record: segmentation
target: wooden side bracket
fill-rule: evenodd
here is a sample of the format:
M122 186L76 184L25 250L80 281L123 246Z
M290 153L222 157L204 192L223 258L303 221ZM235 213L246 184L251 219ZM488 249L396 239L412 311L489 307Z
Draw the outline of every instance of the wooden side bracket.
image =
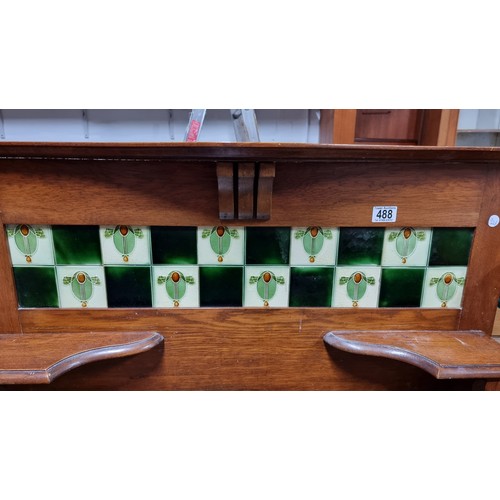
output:
M241 220L269 220L271 216L273 187L275 174L275 163L271 162L256 163L252 162L231 163L227 162L218 162L217 167L218 193L219 205L219 219L224 220L236 219Z
M481 331L389 331L333 331L326 334L323 338L325 343L340 350L357 354L383 357L398 360L418 367L426 371L438 379L456 379L477 378L500 379L500 344Z
M90 333L12 334L0 334L0 384L48 384L64 373L78 367L95 361L119 358L138 354L149 350L164 341L163 336L156 332L94 332Z

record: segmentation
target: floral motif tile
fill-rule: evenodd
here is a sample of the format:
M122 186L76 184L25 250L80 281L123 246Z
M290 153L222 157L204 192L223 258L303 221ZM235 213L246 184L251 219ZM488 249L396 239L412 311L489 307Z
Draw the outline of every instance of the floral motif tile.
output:
M402 228L389 228L385 230L382 257L382 266L409 266L426 266L428 261L429 251L432 235L432 231L428 229L406 227Z
M60 308L107 308L107 300L104 270L102 266L56 266L57 282L58 283Z
M313 226L305 227L229 226L183 227L114 225L110 226L29 225L19 224L5 227L20 307L111 308L159 307L419 307L460 308L473 234L472 228L350 227L337 228Z
M214 226L212 227L199 227L197 231L198 259L198 264L205 265L205 264L224 265L244 265L245 236L245 227Z
M340 266L336 268L333 295L333 307L377 307L379 299L381 268L374 266Z
M337 247L338 241L338 228L325 228L317 226L311 226L309 227L295 227L291 229L290 248L290 265L303 266L334 265L336 260Z
M246 266L245 271L245 279L244 302L244 307L287 307L288 303L290 282L290 268L286 266Z
M180 307L199 307L200 303L199 296L199 268L196 266L153 266L153 275L152 273L154 291L153 296L153 307L163 308Z
M103 264L119 264L123 265L144 264L148 264L151 262L150 231L148 227L119 225L115 226L101 226L99 232Z
M54 265L54 253L52 235L52 231L50 226L45 226L21 224L17 225L10 225L6 226L11 260L13 265Z
M463 291L466 279L467 267L457 267L449 266L447 267L431 267L426 270L421 307L427 307L432 308L436 307L445 308L460 308L461 306Z

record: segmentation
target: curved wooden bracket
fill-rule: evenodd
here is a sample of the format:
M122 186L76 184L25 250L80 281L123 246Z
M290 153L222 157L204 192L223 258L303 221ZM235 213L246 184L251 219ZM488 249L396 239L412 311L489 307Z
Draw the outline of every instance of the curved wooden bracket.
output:
M47 384L66 372L78 367L95 361L125 357L144 352L163 342L163 336L155 332L114 332L110 333L87 333L15 334L0 334L0 384Z
M236 219L241 220L268 220L271 216L273 186L275 174L275 164L271 162L263 162L259 163L249 162L232 163L228 162L217 162L217 172L219 199L219 219L224 220Z
M329 332L324 337L324 343L343 351L359 354L384 357L399 360L418 367L426 371L438 379L493 378L500 378L500 344L481 331L341 331Z

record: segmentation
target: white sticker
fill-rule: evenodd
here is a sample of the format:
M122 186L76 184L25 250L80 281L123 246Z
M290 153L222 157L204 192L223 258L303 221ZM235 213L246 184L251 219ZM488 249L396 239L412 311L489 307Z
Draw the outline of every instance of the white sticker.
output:
M488 221L488 226L491 227L496 227L500 222L500 218L499 216L495 214L496 215L491 215Z
M397 206L374 206L372 213L372 222L396 222L397 212Z

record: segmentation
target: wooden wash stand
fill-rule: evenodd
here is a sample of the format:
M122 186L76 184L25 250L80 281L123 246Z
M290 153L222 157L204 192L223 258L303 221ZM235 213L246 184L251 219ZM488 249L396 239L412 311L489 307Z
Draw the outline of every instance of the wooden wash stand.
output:
M491 216L500 215L500 150L455 148L303 145L295 144L68 144L4 143L0 145L0 219L5 231L0 239L0 382L2 389L249 390L405 390L497 389L500 378L500 346L491 336L500 290L500 227ZM199 240L219 251L219 262L202 262ZM83 248L101 261L82 260L65 253L64 241L78 253ZM455 262L449 245L463 253L463 235L470 234L471 244L461 262ZM103 247L114 243L123 261L105 262ZM135 259L131 250L149 241L148 263ZM189 256L168 260L172 244L181 254L183 241L190 242ZM400 261L386 263L386 248L398 249ZM149 279L145 297L134 291L145 275ZM239 244L239 259L230 262L225 252ZM397 207L396 214L376 213L374 207ZM301 251L311 260L295 261ZM271 255L258 256L267 246Z

